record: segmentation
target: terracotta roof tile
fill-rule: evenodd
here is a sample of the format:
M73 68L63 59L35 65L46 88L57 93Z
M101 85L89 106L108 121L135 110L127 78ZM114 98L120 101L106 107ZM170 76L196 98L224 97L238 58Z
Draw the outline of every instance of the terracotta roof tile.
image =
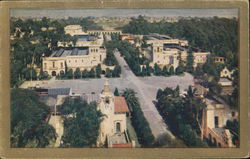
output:
M115 113L124 113L129 112L129 110L126 102L124 97L117 96L116 95L114 99L115 109Z
M120 144L112 144L112 147L115 148L131 148L132 147L132 143L122 143Z

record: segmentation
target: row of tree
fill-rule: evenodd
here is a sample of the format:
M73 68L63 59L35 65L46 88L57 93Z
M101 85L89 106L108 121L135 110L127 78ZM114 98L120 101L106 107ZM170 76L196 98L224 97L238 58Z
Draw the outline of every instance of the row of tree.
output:
M157 101L156 106L159 112L169 127L171 131L176 136L182 140L188 147L207 147L207 143L203 141L203 132L201 126L201 122L203 113L203 109L205 109L206 105L201 99L194 96L195 91L189 86L186 96L180 96L179 87L178 85L175 89L167 88L163 90L159 89L156 97Z
M31 90L23 89L12 89L11 92L11 134L10 139L11 147L46 147L55 142L57 135L54 128L48 124L47 120L49 119L49 115L50 111L48 106L41 102L37 94Z
M93 68L90 70L89 71L85 69L86 70L81 71L80 68L76 68L76 69L74 72L73 69L66 70L66 72L61 72L58 76L57 74L57 79L75 79L92 78L101 78L101 75L104 74L105 76L106 77L111 78L120 77L121 71L121 70L120 66L116 65L113 70L112 70L108 68L107 67L106 71L102 71L101 65L99 64L98 63L97 67Z
M59 112L60 112L64 119L64 132L61 141L62 141L60 147L68 147L66 148L72 147L76 148L89 147L96 147L97 139L99 135L100 122L101 123L103 118L103 114L98 110L97 109L97 103L93 102L89 104L85 101L83 101L79 98L73 98L67 97L64 102L59 108Z
M137 97L136 98L136 93L134 90L130 89L126 89L123 94L123 95L125 98L132 116L131 118L132 124L136 132L138 139L139 143L143 146L141 147L151 147L154 145L155 141L154 142L154 137L149 126L149 124L143 114L142 110L141 110L139 101ZM117 95L119 95L118 93Z

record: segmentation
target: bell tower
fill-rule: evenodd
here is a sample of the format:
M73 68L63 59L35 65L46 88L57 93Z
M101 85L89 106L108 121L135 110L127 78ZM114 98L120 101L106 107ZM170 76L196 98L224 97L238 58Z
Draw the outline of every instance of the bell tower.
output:
M101 96L100 106L100 110L101 110L103 114L109 115L110 113L114 113L114 96L112 92L111 90L110 92L110 89L109 84L107 78L104 85L104 87L100 96Z
M104 86L104 87L100 95L100 98L98 106L99 110L101 111L104 116L102 123L101 121L100 129L100 133L99 138L97 143L99 146L104 145L104 144L106 140L109 135L113 134L114 130L113 126L112 126L114 115L114 97L113 93L110 89L109 85L108 80L106 80Z

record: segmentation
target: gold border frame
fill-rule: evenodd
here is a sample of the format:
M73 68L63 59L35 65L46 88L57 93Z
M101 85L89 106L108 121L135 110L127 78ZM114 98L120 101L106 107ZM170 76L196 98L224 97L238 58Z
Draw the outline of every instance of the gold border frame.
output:
M74 0L68 1L47 1L43 2L39 1L4 1L0 2L0 24L2 24L0 28L0 50L1 54L0 59L0 137L0 157L7 158L73 158L155 158L219 158L241 158L249 156L249 148L248 137L249 129L248 120L249 84L249 12L249 4L247 0L212 0L208 1L196 0L191 2L188 0L141 0L134 1L130 0L86 0L78 1ZM87 148L82 149L78 148L10 148L9 138L10 140L10 111L9 107L10 103L10 78L9 51L10 47L9 36L9 8L48 8L52 9L75 8L97 8L95 9L102 8L149 8L147 9L159 8L239 8L239 47L240 91L240 148L139 148L127 149L123 148L117 149Z

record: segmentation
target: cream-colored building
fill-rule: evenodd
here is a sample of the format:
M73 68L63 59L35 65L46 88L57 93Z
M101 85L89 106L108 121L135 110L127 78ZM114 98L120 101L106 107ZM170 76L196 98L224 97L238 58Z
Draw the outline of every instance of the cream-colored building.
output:
M97 36L89 35L74 35L77 39L76 44L75 42L75 46L73 42L73 41L66 42L62 41L58 41L57 44L58 47L73 47L71 46L77 47L94 46L98 45L101 46L103 44L104 40L103 36L101 35Z
M160 41L164 44L168 44L177 45L184 47L188 46L188 41L186 40L174 39L169 36L165 35L153 34L151 35L147 35L146 38L147 39L146 42L148 45L151 45L158 42L159 41Z
M77 35L86 35L87 33L83 31L82 26L80 25L68 25L64 27L65 34L68 34L72 36Z
M193 52L194 62L194 67L197 67L198 64L202 64L206 63L207 59L210 54L210 52Z
M43 71L48 73L48 75L50 75L55 76L60 74L61 73L65 73L67 67L68 70L71 69L75 72L76 68L80 68L80 70L85 70L85 69L89 70L94 67L95 67L99 64L102 64L104 60L106 57L106 49L97 45L99 46L94 46L82 48L66 49L62 49L62 48L53 52L50 57L43 57L42 59Z
M184 61L186 61L187 56L187 52L188 51L175 48L166 48L164 47L164 43L161 41L154 41L151 46L152 50L152 63L155 64L155 63L159 65L159 66L163 66L167 65L168 67L173 66L174 68L174 69L178 67L179 61L179 56L181 56L181 59Z
M161 66L165 66L165 65L169 67L173 65L174 69L178 67L179 63L179 57L181 57L181 60L185 63L187 60L188 53L187 52L188 50L186 46L188 46L188 42L186 40L172 39L170 37L161 35L152 35L145 37L148 39L146 40L147 44L151 46L152 54L152 65L156 63ZM204 64L207 60L208 55L210 55L210 52L193 52L194 62L194 67L197 67L198 64Z
M109 85L107 80L106 80L103 91L100 95L100 98L98 104L98 108L104 115L103 121L101 122L100 126L99 135L97 143L97 146L100 147L104 146L106 144L110 147L118 147L123 146L128 147L132 147L133 144L127 140L129 137L127 134L127 124L126 119L129 114L129 110L124 97L122 97L114 96L113 92L110 90Z

